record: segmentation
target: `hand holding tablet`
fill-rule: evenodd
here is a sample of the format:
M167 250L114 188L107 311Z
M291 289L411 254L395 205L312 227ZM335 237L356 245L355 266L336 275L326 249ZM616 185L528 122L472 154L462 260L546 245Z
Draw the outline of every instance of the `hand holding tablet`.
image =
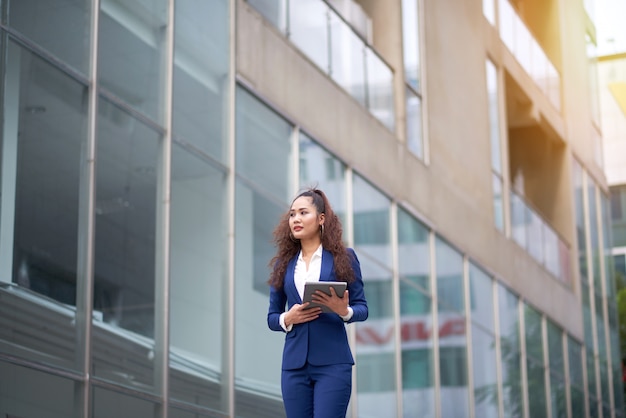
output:
M331 309L324 305L313 302L312 297L315 292L319 290L330 296L332 295L330 288L333 288L337 296L342 298L347 287L347 282L325 281L320 281L318 282L306 282L304 292L303 303L307 302L311 303L307 307L307 309L315 307L321 307L322 312L329 313L333 312Z

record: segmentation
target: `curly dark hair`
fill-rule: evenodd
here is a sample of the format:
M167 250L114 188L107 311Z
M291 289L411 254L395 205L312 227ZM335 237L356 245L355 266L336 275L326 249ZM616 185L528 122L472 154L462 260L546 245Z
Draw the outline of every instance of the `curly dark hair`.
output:
M350 283L354 281L354 275L349 254L342 240L343 227L340 220L332 209L326 196L322 191L316 188L310 188L298 195L292 202L301 197L310 197L318 214L325 214L324 229L321 237L322 247L332 253L334 260L334 269L338 280ZM273 241L278 250L269 264L271 272L268 284L277 289L282 289L284 284L284 278L289 261L297 255L301 248L300 241L293 239L289 224L289 209L281 218L273 233Z

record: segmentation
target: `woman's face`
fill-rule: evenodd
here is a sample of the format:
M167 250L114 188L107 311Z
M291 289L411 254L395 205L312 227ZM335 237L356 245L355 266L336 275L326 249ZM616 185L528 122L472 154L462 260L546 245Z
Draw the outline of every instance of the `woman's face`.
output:
M324 214L318 214L316 207L314 206L312 198L307 196L301 196L294 201L290 209L289 224L291 232L295 239L306 240L318 237L319 239L319 229L324 220Z

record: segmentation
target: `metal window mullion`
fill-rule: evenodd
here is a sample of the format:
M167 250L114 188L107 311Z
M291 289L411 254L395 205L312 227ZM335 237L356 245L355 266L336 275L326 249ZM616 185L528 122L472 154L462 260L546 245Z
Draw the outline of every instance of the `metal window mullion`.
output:
M96 170L95 166L98 106L98 51L100 0L93 0L91 9L90 58L88 93L87 138L81 163L79 185L80 189L79 194L78 238L77 259L76 320L77 369L83 377L83 381L75 384L75 394L74 411L76 416L89 417L92 409L90 402L90 395L92 359L92 318L94 285L95 241L95 214Z
M434 400L435 404L434 407L435 417L441 417L441 384L440 369L439 336L438 305L437 282L436 253L436 240L435 233L431 230L429 234L430 258L430 283L432 303L431 304L432 325L431 327L433 363L434 376Z
M565 332L561 330L561 336L562 350L561 354L564 360L564 370L565 388L566 410L566 414L567 418L572 418L573 410L572 412L571 403L572 398L571 391L571 385L572 387L570 370L569 345L569 341Z
M499 315L499 306L498 283L493 277L491 280L493 308L492 309L494 321L493 323L495 339L496 363L497 393L498 391L498 411L500 417L504 417L504 407L503 400L504 396L502 362L501 333Z
M519 325L518 329L518 333L520 344L519 348L520 350L520 362L521 370L520 370L522 394L522 398L523 416L526 418L536 418L529 416L528 378L527 367L528 360L527 357L525 331L526 328L525 323L524 307L526 303L519 299L517 305Z
M397 202L391 201L390 226L391 236L390 236L392 255L392 301L394 321L394 332L395 348L394 346L395 362L396 396L397 410L397 416L403 416L402 375L402 347L401 324L400 295L399 284L400 280L399 275L399 253L398 230L398 215L397 217L398 207Z
M612 361L610 335L610 330L608 318L608 307L606 281L607 269L605 263L605 255L608 249L604 248L603 211L598 211L597 215L598 235L599 253L601 256L599 257L601 289L602 310L603 316L602 320L605 329L604 336L606 350L607 368L608 392L608 399L612 415L614 415L614 401L613 378ZM601 201L601 191L596 187L596 204L602 208Z
M354 195L353 188L353 178L355 174L350 166L346 166L344 174L345 182L346 204L346 217L344 226L346 233L346 239L349 247L355 247L354 232L354 206L353 199ZM358 391L357 380L358 368L354 367L352 375L352 392L347 416L358 417ZM350 345L354 358L357 358L356 347L356 328L359 324L354 324L347 327L348 336Z
M552 418L551 397L551 385L550 387L551 379L550 371L549 352L548 338L547 327L547 320L545 315L541 315L541 329L542 337L543 357L542 361L544 370L544 382L545 388L544 395L546 400L546 404L547 414L546 418Z
M236 200L236 36L237 22L236 18L237 6L237 1L229 1L229 55L227 118L227 154L226 158L227 164L226 188L227 238L227 273L223 289L225 302L222 306L223 317L222 340L222 357L221 408L231 417L235 417L235 331L236 327L235 314L235 260Z
M163 66L163 118L165 130L160 143L157 183L157 209L155 287L155 389L161 400L156 416L160 418L166 418L168 414L169 399L169 335L170 297L170 272L171 186L172 121L173 72L174 58L174 0L167 0L167 25L165 29L165 50Z
M466 353L467 375L467 383L469 398L469 404L470 418L475 418L475 406L474 383L473 347L472 341L473 341L472 331L471 312L469 269L470 264L467 255L465 255L463 261L463 286L465 306L465 318L466 340Z

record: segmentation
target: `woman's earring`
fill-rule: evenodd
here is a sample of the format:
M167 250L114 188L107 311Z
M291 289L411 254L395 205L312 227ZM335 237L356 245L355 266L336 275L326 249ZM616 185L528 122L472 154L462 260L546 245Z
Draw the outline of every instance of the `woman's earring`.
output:
M320 224L320 238L323 238L324 232L324 224Z
M297 238L296 240L292 233L291 231L289 234L289 236L292 242L297 243L298 243L298 242Z

